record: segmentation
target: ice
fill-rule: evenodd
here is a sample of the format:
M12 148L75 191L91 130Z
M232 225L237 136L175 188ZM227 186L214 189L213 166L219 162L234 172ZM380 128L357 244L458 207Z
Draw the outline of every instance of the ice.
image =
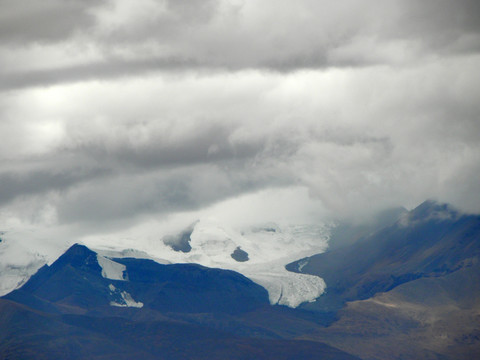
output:
M110 304L111 306L120 307L129 307L142 308L144 304L141 302L136 302L129 293L125 291L121 291L118 289L112 284L109 285L110 294L115 297L117 301L111 301Z
M124 291L121 294L123 299L125 302L125 306L128 307L142 308L144 304L141 302L137 302L132 298L130 294Z
M106 257L97 254L97 259L98 263L102 269L102 277L113 280L126 280L125 278L126 270L126 266L122 264L117 263L111 260Z
M281 266L273 267L263 267L256 271L245 271L244 275L263 287L268 291L270 303L275 304L283 305L294 308L305 302L309 302L313 301L323 293L326 287L324 280L319 277L311 275L293 273L286 270Z

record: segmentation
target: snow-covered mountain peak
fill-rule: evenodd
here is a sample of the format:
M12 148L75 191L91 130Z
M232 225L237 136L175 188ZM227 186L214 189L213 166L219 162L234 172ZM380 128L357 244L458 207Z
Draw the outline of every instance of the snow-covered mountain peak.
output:
M171 263L197 263L204 266L237 271L268 290L271 304L279 304L295 307L303 302L312 301L324 292L325 284L322 279L316 276L292 273L285 270L285 265L295 260L324 251L327 245L329 230L327 226L307 224L281 224L270 222L233 227L215 218L208 217L199 220L178 233L162 233L154 235L155 227L149 228L147 232L131 230L130 233L105 235L98 237L87 237L77 240L97 252L97 260L104 277L115 280L126 280L123 266L111 259L127 257L146 258L162 264ZM6 294L19 286L45 264L51 264L72 244L64 240L51 241L48 235L22 231L22 233L8 232L2 235L3 240L0 244L0 295ZM174 246L178 241L182 243L178 246Z

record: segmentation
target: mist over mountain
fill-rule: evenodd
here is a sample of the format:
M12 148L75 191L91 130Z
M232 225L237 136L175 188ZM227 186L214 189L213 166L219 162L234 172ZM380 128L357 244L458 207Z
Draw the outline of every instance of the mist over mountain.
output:
M480 255L480 240L479 236L480 222L479 216L462 214L448 205L430 201L426 201L410 212L405 213L393 224L355 242L351 245L335 249L288 265L287 269L299 271L299 264L301 264L301 272L322 276L329 285L327 294L321 300L328 302L338 298L340 302L369 298L379 292L385 292L399 285L419 278L444 276L448 274L477 263Z

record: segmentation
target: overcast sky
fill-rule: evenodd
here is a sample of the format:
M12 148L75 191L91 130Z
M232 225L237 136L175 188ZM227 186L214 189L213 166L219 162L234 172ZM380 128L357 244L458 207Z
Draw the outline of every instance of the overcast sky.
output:
M428 198L449 202L465 211L480 212L480 2L476 0L345 0L341 1L299 0L106 0L0 0L0 226L69 226L83 232L130 227L153 218L167 218L174 213L204 211L220 204L223 212L269 220L268 216L362 216L393 205L414 206Z

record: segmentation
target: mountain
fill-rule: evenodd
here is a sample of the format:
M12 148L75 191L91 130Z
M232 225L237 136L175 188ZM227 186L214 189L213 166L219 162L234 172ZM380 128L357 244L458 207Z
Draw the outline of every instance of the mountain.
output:
M337 314L338 319L328 327L317 329L303 338L311 340L320 340L365 359L391 360L406 359L457 360L480 358L480 265L476 264L443 276L421 278L400 285L389 291L380 293L369 299L349 302Z
M0 299L0 359L130 359L134 358L151 359L283 359L301 358L308 359L338 359L353 360L358 358L319 341L297 340L296 336L318 328L315 323L304 319L288 308L270 305L266 290L240 274L229 270L214 269L192 264L175 264L163 265L147 259L124 258L120 259L105 257L79 244L73 246L50 266L44 266L21 287Z
M403 283L422 278L443 276L477 262L480 256L480 216L462 214L448 205L427 201L413 210L405 214L396 222L350 245L320 254L290 264L286 267L292 271L298 271L300 263L302 273L317 275L323 278L327 285L326 293L313 304L305 305L310 308L338 309L347 301L367 299L380 292L388 291Z
M237 313L268 305L268 295L266 290L240 274L227 270L213 269L193 264L175 264L163 265L148 259L125 258L121 259L109 259L98 254L84 246L76 244L50 266L44 266L19 289L8 294L4 298L28 305L43 311L63 313L88 313L94 311L104 312L113 307L147 308L164 312L216 312Z
M318 275L325 279L327 290L316 302L300 306L309 310L336 314L330 326L315 330L303 338L322 341L366 359L390 360L405 359L449 359L454 360L480 358L480 216L463 214L448 205L427 201L403 216L395 223L349 245L290 264L288 268L297 271L300 264L302 272Z
M400 211L384 220L376 229L350 226L343 243L324 253L300 259L288 265L293 282L298 274L326 280L326 291L316 301L303 303L296 308L272 304L270 293L249 278L235 271L205 267L197 264L161 264L149 259L115 257L115 253L98 253L82 245L74 245L49 266L44 266L21 287L0 299L0 358L11 359L128 359L133 358L156 359L224 359L341 359L398 360L402 359L457 360L480 358L480 216L464 214L446 204L428 201L408 212ZM237 234L197 223L193 228L167 240L182 247L174 251L182 258L193 259L195 254L214 254L221 264L232 262L255 279L255 270L267 271L267 262L260 263L251 243ZM271 249L278 238L280 245L288 244L294 234L300 234L307 244L313 240L310 229L286 233L279 228L270 227L252 230L258 240L265 240ZM248 254L239 261L229 256L239 247ZM287 277L277 282L281 293ZM291 293L300 287L296 282L288 288ZM280 248L275 267L289 257L280 258ZM273 274L283 274L276 267Z

